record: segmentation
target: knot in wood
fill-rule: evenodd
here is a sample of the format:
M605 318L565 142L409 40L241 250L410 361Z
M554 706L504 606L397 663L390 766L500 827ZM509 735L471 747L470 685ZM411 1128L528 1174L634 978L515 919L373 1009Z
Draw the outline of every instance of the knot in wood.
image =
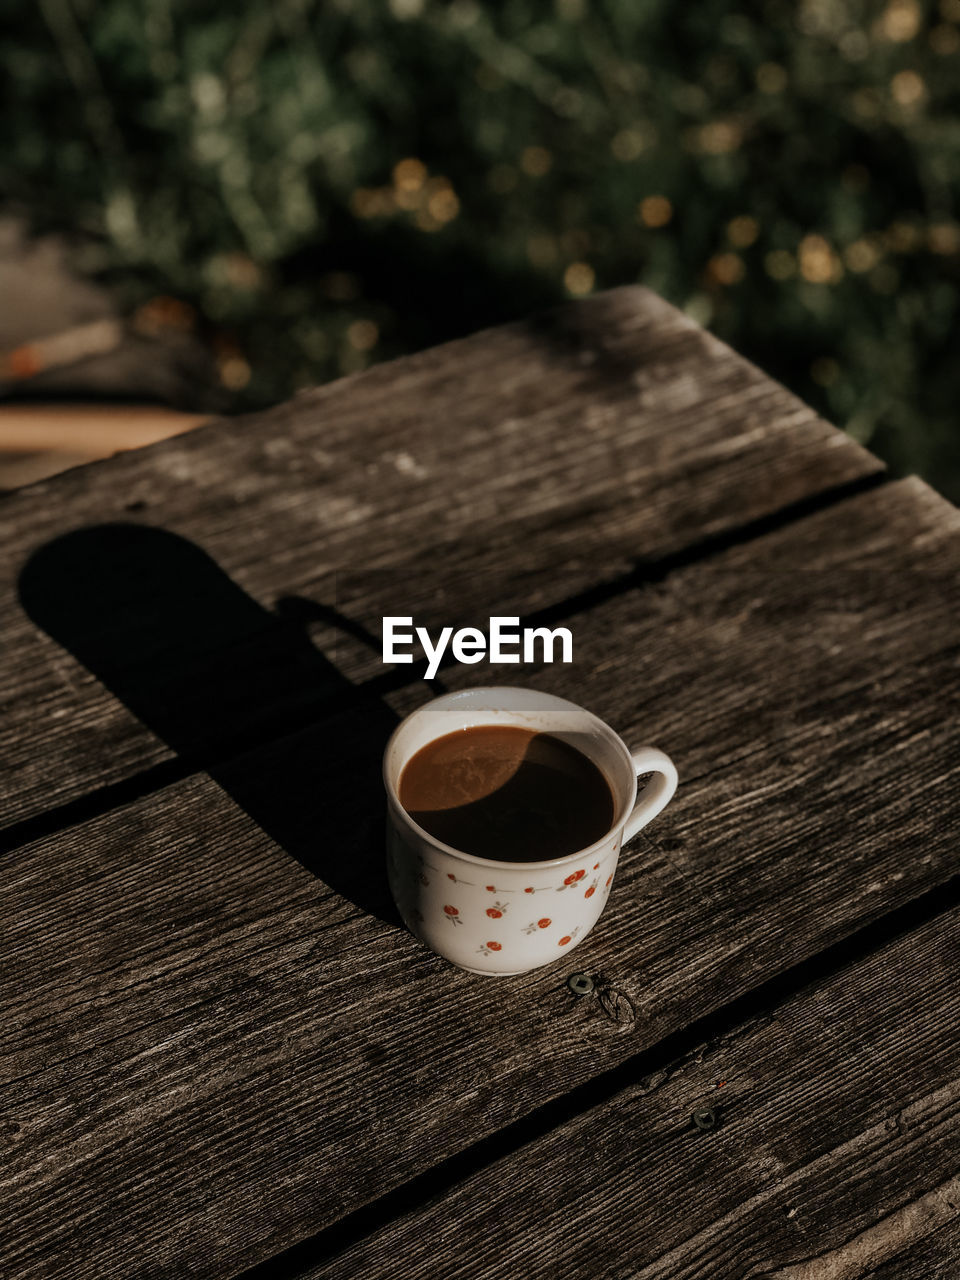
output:
M613 1022L625 1029L633 1026L636 1020L636 1013L632 1002L626 994L612 987L602 987L598 994L598 1003L604 1014Z

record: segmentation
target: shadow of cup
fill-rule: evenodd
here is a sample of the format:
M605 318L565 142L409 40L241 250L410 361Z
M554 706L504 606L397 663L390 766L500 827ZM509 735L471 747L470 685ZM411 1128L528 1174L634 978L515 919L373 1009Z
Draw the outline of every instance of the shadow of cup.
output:
M380 774L380 755L398 718L382 700L350 683L310 641L294 609L277 616L252 599L198 546L166 530L134 524L111 524L80 529L47 543L32 555L20 577L20 599L31 620L83 664L147 729L171 748L188 770L203 770L278 844L308 870L365 911L394 923L398 918L387 888L383 855L384 804ZM229 855L224 851L224 873L229 875Z

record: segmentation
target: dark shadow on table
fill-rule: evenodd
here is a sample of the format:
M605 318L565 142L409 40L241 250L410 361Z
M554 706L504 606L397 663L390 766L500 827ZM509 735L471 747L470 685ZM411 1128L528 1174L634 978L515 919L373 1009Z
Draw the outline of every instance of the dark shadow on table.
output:
M171 747L188 770L206 770L233 800L297 861L363 910L394 923L399 921L386 885L383 850L384 805L380 769L381 752L397 718L382 699L352 684L308 639L305 623L319 616L337 622L336 609L306 601L286 600L276 615L253 600L199 547L168 531L139 525L115 524L80 529L50 542L31 556L20 577L20 599L30 618L93 673L146 727ZM230 849L223 847L224 873L229 876ZM123 750L122 730L114 747Z

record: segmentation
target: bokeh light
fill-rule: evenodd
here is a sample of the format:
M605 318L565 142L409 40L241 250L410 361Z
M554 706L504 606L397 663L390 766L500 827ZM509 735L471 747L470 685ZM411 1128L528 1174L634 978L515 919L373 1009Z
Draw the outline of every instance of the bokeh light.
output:
M879 0L873 7L829 0L773 0L762 12L713 0L669 11L622 0L483 5L474 0L354 0L331 7L309 0L275 10L244 0L225 11L174 0L133 17L128 0L101 0L72 36L47 24L47 8L13 0L12 36L0 49L8 103L0 189L38 231L70 235L78 271L110 290L119 311L143 338L188 333L211 348L214 379L240 410L289 397L295 389L611 286L641 281L669 299L884 456L895 473L915 469L960 498L959 373L953 352L960 319L960 178L955 137L960 0Z

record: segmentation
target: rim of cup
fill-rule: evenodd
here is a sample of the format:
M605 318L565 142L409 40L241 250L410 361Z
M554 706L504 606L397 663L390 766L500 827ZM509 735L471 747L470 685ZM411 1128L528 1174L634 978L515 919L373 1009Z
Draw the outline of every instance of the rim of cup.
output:
M384 785L390 805L399 817L415 831L419 837L440 851L473 865L507 870L520 868L541 869L565 866L596 853L624 826L636 803L637 775L630 752L620 736L603 720L578 704L558 696L516 686L478 686L474 688L444 694L410 713L395 727L384 749L382 770ZM465 701L469 695L507 695L511 694L533 695L538 699L549 700L555 707L575 712L606 737L622 760L625 770L625 776L629 775L628 796L619 804L613 821L603 836L591 844L573 852L556 858L525 861L509 861L477 856L445 843L420 826L400 802L396 787L390 774L391 754L397 740L415 717L437 710L459 698ZM616 799L620 789L616 789L607 772L598 761L577 747L600 770ZM396 772L398 783L403 770L417 752L412 752ZM480 727L484 722L475 722L462 728ZM445 735L437 733L429 742ZM509 707L497 709L509 712Z

